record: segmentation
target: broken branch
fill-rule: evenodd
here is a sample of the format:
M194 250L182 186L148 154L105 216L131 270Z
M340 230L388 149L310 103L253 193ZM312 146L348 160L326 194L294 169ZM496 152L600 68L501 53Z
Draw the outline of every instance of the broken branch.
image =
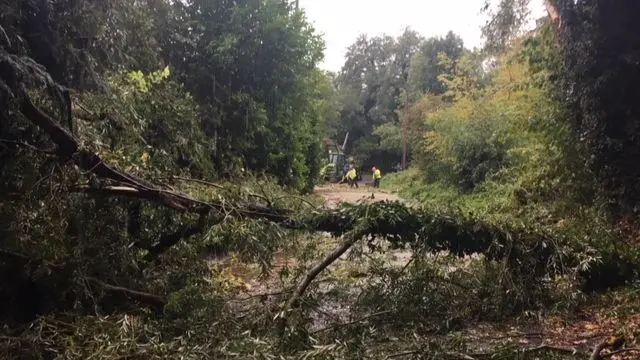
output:
M48 154L55 154L55 150L42 149L30 144L25 142L15 141L4 139L0 139L0 143L10 145L12 145L16 147L21 147L29 149L34 151L43 153Z
M311 334L315 334L317 333L335 329L352 325L362 322L375 317L384 315L388 314L392 312L391 310L385 310L387 311L382 311L367 315L352 321L344 323L337 324L332 326L325 327L312 332Z
M172 177L162 178L163 179L179 180L187 182L193 182L213 187L219 189L224 189L224 187L218 184L211 182L203 180L191 178L182 177L178 176L170 176Z
M199 219L195 223L183 226L173 233L162 236L156 245L150 248L144 259L150 261L156 258L183 239L197 234L203 231L207 225L205 220L208 216L204 215L200 215Z
M314 279L324 270L335 261L357 242L361 238L358 236L350 236L348 239L326 256L325 259L308 272L304 279L297 287L293 294L283 308L280 314L280 330L283 331L286 325L287 313L296 306L298 301L303 294Z
M98 285L107 292L117 296L126 298L137 302L151 309L156 312L162 312L167 301L162 297L155 295L118 286L108 284L94 278L86 278L90 281Z
M635 347L631 348L625 348L613 351L606 354L600 355L601 358L608 358L618 354L626 352L630 352L634 351L636 352L640 352L640 347Z

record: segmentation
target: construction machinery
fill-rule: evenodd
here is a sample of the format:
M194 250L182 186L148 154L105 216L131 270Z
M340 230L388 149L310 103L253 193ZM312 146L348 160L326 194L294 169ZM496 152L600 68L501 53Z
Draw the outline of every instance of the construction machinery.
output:
M334 141L330 139L325 140L328 159L328 164L321 169L321 175L324 180L330 182L337 182L341 180L345 173L348 162L344 152L348 139L349 133L347 133L343 142L342 146L339 145Z

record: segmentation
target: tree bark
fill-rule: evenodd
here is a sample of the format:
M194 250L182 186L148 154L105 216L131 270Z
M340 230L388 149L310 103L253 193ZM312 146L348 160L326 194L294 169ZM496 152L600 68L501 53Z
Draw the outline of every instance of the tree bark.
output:
M561 26L561 19L558 4L556 0L545 0L544 3L546 9L550 19L558 28Z
M207 224L205 220L207 216L203 214L194 223L182 226L176 231L173 233L162 236L156 245L150 248L144 259L148 261L153 260L183 239L187 238L202 232L206 228Z

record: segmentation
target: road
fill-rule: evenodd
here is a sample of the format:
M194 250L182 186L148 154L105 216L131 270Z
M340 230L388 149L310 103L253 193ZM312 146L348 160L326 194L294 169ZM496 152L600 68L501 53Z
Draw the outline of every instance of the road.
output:
M327 203L327 207L334 208L339 202L355 203L359 201L368 201L401 200L394 194L388 193L362 185L357 189L352 189L345 185L342 184L338 185L333 184L324 186L316 187L315 192L323 196Z
M334 208L341 202L355 203L360 202L371 202L389 200L400 200L396 195L378 190L375 190L369 186L362 186L358 189L351 189L345 184L333 184L316 187L315 192L323 197L326 201L327 208ZM246 281L251 293L262 292L267 292L274 287L278 288L277 273L285 267L292 268L298 266L298 260L287 256L281 252L277 252L275 256L274 268L272 270L272 275L265 279L259 279L255 271L249 271L245 265L238 264L232 265L230 262L230 257L219 258L211 262L227 267L234 275L239 277ZM409 261L412 255L410 251L402 250L404 251L395 250L389 252L385 257L387 262L394 266L402 267ZM327 241L322 247L322 251L328 252L339 243L339 239L334 239L327 236ZM348 252L337 260L335 265L338 265L348 260Z

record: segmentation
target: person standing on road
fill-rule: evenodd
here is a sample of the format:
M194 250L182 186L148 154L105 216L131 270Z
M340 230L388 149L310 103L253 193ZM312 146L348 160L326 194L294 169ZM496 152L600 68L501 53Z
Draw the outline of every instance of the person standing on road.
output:
M354 187L358 188L357 173L355 168L351 164L350 168L351 169L347 172L346 177L350 187Z
M374 188L379 188L380 186L380 182L382 175L381 176L381 171L374 166L372 168L374 184Z

